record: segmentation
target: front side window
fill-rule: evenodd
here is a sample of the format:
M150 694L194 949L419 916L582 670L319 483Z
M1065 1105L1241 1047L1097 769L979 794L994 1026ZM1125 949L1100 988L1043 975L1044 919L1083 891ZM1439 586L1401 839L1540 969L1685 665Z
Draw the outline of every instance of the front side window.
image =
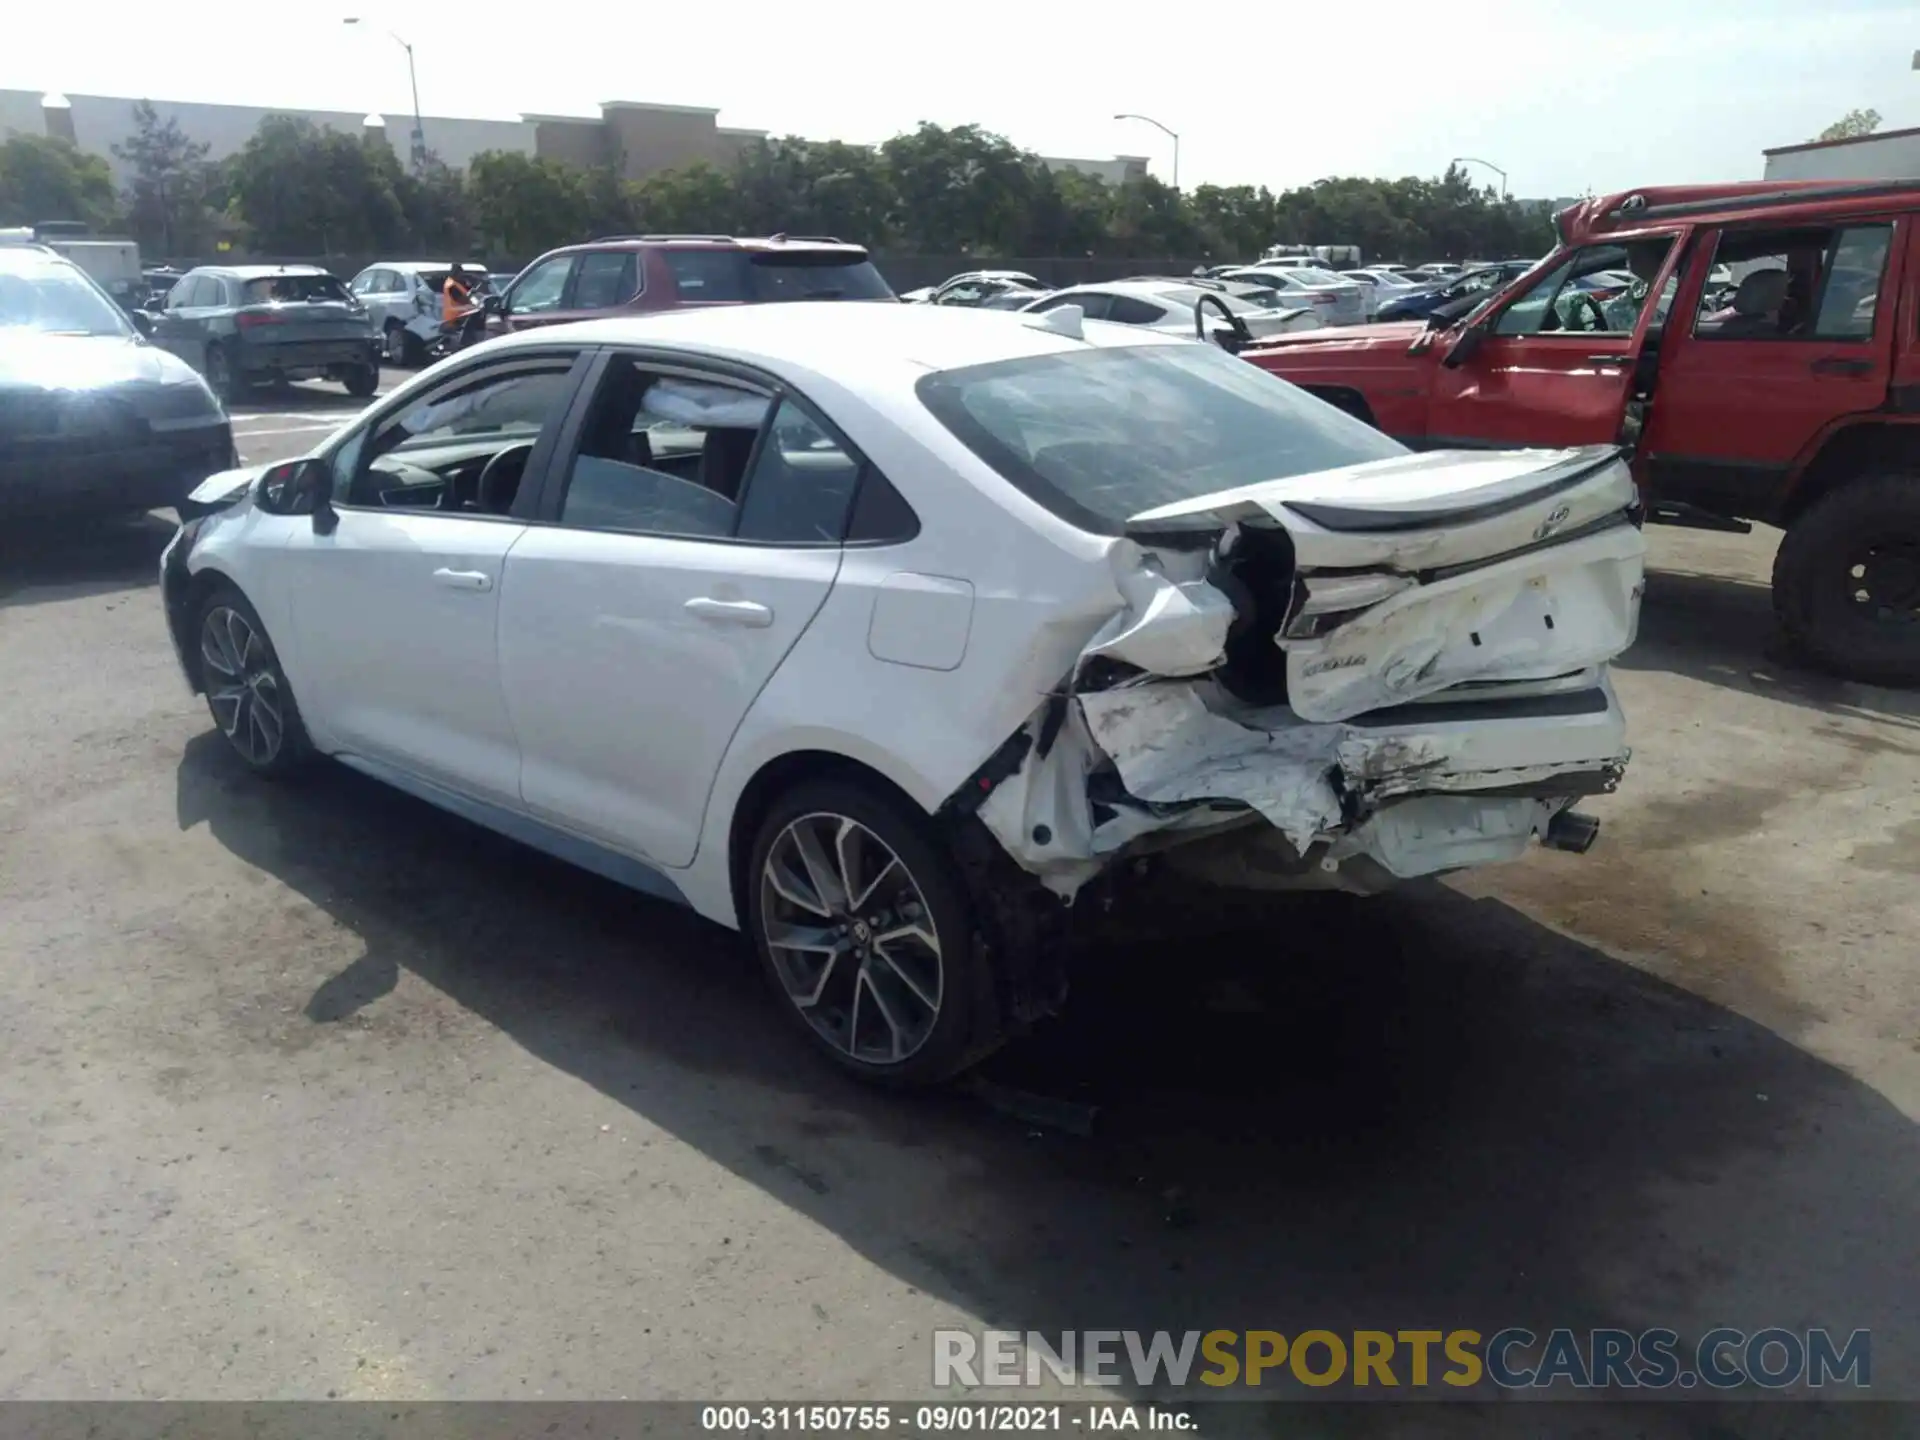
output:
M943 425L1004 479L1068 522L1096 534L1119 534L1139 511L1248 484L1403 455L1406 449L1371 426L1214 347L1171 343L1077 350L936 372L916 382L919 398Z
M528 314L556 310L560 307L568 279L574 264L574 256L562 256L540 264L526 274L514 287L510 300L510 311L514 314Z
M559 422L570 389L570 359L555 359L461 376L406 407L349 436L337 447L332 460L337 502L353 506L383 506L506 514L512 506L514 484L541 435ZM496 467L486 494L478 484L491 459L510 451L509 464Z
M574 281L574 295L571 308L583 310L615 308L633 297L638 288L635 251L594 251L580 257Z
M1711 274L1695 317L1693 334L1702 340L1783 340L1864 341L1872 337L1878 296L1892 234L1892 224L1723 233L1717 241Z
M1657 298L1651 294L1651 281L1665 262L1673 242L1670 236L1624 243L1588 246L1573 251L1523 290L1499 315L1492 332L1501 336L1525 336L1569 332L1631 335L1652 301L1656 320L1662 320L1673 296L1676 277L1670 277ZM1621 289L1611 288L1602 274L1608 271L1626 271L1630 282ZM1499 293L1498 279L1490 293Z

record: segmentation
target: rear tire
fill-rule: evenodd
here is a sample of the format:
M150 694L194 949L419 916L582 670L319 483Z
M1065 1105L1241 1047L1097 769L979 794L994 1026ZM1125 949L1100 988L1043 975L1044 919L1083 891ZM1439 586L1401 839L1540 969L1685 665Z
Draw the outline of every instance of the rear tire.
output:
M239 398L244 388L240 377L233 364L230 352L224 344L216 343L208 347L204 364L204 377L209 387L223 404L230 404Z
M800 783L776 801L759 825L745 875L747 927L778 1003L822 1053L862 1080L900 1087L926 1086L947 1079L981 1057L972 1049L976 997L985 992L971 908L960 869L926 818L876 788L843 779Z
M1814 503L1788 530L1775 559L1772 584L1775 613L1790 644L1809 660L1844 677L1868 683L1903 686L1920 684L1920 478L1882 473L1848 482Z
M294 695L257 612L237 588L223 582L210 589L199 605L192 636L199 647L199 672L211 715L235 755L253 772L271 778L286 778L309 765L316 753L305 730Z

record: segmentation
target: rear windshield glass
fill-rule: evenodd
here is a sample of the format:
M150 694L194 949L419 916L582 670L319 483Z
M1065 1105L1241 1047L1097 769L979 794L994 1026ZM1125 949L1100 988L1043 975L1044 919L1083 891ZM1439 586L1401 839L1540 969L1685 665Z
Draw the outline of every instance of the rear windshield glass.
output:
M682 300L690 302L723 302L740 303L828 299L883 300L895 298L883 279L868 259L850 262L845 254L833 252L793 252L771 253L730 250L667 249L665 255Z
M250 279L243 282L241 303L247 305L296 302L347 301L347 292L338 280L329 275L284 275Z
M1403 455L1406 449L1375 429L1215 346L1185 343L1078 350L932 373L917 382L917 395L942 424L1004 478L1069 523L1094 533L1120 534L1131 515L1154 507L1258 482Z

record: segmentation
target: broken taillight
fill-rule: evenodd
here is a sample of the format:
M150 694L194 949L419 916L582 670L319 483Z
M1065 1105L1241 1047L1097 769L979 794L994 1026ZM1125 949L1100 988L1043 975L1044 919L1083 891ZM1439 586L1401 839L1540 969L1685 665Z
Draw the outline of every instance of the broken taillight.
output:
M1346 617L1374 606L1416 583L1412 577L1393 573L1367 572L1359 573L1306 575L1297 580L1294 599L1280 633L1286 638L1299 639L1313 638L1334 628Z

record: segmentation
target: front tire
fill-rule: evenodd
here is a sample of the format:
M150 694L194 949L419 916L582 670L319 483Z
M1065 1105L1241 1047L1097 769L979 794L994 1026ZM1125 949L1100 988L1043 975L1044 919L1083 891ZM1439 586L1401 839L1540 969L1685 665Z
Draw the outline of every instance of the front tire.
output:
M775 802L759 826L746 874L748 928L768 979L784 1008L816 1047L844 1069L867 1081L906 1087L934 1084L964 1069L976 1056L970 1052L976 997L982 990L971 909L958 867L925 818L876 788L833 779L799 785Z
M1773 598L1776 615L1790 644L1809 660L1844 677L1868 683L1901 686L1920 684L1920 478L1879 474L1849 482L1815 502L1788 530L1774 561Z
M379 381L379 371L375 365L348 366L342 377L343 386L348 394L356 398L366 398L375 394Z
M235 754L255 773L279 779L308 765L315 753L302 723L294 696L257 612L238 590L224 583L211 590L200 605L195 632L200 648L200 675L211 715Z

